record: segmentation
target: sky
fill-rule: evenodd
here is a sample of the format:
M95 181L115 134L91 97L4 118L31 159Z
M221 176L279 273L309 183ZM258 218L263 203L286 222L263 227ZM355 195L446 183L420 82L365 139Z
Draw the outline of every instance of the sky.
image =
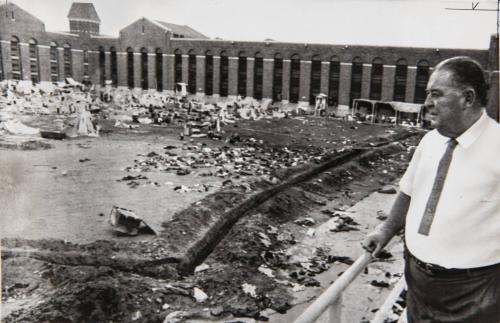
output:
M101 20L101 34L117 36L120 29L142 17L190 26L211 38L217 37L228 40L249 41L261 41L268 39L286 42L359 45L402 46L441 48L460 48L485 49L489 47L490 35L496 34L496 12L466 11L445 10L448 8L472 8L472 2L463 0L79 0L83 2L93 2ZM41 19L45 24L47 31L69 31L67 16L72 0L0 0L13 2ZM497 9L497 0L479 1L478 9Z

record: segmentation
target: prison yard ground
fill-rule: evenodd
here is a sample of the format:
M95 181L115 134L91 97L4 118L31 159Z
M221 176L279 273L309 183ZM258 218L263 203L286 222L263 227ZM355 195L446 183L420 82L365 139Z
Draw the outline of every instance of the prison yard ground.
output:
M422 131L321 117L302 116L278 119L244 120L224 126L221 140L187 137L180 141L180 126L143 124L134 129L117 129L110 120L101 120L101 137L43 141L48 144L30 148L1 141L0 176L2 267L2 322L173 322L230 321L234 318L245 321L289 322L361 253L360 242L366 232L385 219L393 195L375 192L389 192L405 168ZM383 301L383 297L400 272L397 250L371 265L345 310L357 322L366 321ZM157 233L131 237L117 235L107 220L113 205L132 210ZM26 116L21 121L27 125L39 127L51 123L52 116Z

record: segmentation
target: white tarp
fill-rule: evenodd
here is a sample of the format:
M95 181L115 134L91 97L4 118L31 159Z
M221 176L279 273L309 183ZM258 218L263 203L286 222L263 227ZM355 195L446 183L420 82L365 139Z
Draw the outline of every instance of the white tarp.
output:
M262 99L262 103L261 107L263 111L266 111L268 109L272 102L272 99Z
M37 88L41 90L45 93L50 94L54 92L56 88L54 84L53 83L44 81L45 82L39 82L41 83L37 84Z
M11 120L5 121L3 124L3 128L8 132L15 135L40 135L40 133L39 129L30 127L25 125L18 120L17 119L13 119Z
M31 93L33 86L33 85L32 81L22 80L24 81L19 81L17 85L16 84L16 89L18 93L29 94Z
M77 82L72 78L66 78L66 82L70 85L73 86L77 86L81 84Z
M420 113L422 106L422 104L418 104L401 102L386 102L389 103L394 109L394 110L405 113Z

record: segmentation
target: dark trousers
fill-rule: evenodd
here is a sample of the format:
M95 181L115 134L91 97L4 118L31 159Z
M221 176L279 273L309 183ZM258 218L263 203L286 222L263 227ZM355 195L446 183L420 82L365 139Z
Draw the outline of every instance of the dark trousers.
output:
M429 270L406 251L405 256L405 275L408 287L407 300L407 309L408 323L500 323L500 264L486 267L466 270Z

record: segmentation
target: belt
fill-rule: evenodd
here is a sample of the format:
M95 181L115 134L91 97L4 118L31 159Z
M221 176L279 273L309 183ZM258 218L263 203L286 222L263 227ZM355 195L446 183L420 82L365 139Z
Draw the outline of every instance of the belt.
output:
M483 267L469 268L446 268L435 264L423 262L414 256L407 250L407 255L414 261L418 268L427 273L431 275L444 275L465 274L469 274L489 270L499 266L500 264L496 264Z

